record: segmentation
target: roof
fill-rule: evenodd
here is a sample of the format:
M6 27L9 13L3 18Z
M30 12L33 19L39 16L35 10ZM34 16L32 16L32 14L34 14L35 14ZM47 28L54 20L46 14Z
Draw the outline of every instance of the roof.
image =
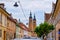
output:
M9 15L9 14L6 10L1 7L0 6L1 9Z
M22 23L17 24L20 25L18 26L24 30L29 31L30 31L26 25Z
M26 24L25 26L23 23L19 23L19 25L22 29L27 30Z
M0 3L0 5L3 5L4 7L4 3Z
M51 15L51 13L45 13L45 21L48 21L50 19Z
M54 16L54 13L57 7L58 0L57 0L55 6L52 17Z
M9 18L12 22L16 23L18 22L14 21L16 20L11 17L8 17L8 20Z
M0 7L4 12L6 12L7 15L6 16L12 21L16 23L16 21L14 21L14 20L6 10Z

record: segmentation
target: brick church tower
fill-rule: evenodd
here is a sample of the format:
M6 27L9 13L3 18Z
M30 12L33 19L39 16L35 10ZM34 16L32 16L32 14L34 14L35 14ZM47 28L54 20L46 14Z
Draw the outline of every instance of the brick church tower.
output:
M34 13L33 24L33 32L35 30L36 26L36 18Z
M36 27L36 18L34 13L34 18L32 18L32 13L30 11L29 22L29 29L32 31L34 31ZM29 35L33 37L34 36L34 32L30 32Z
M35 30L36 26L36 18L34 13L33 24L33 31ZM37 35L34 33L36 32L32 32L32 37L36 37Z
M32 16L32 15L30 11L29 22L29 29L32 30L33 30L33 24L32 21L33 23Z

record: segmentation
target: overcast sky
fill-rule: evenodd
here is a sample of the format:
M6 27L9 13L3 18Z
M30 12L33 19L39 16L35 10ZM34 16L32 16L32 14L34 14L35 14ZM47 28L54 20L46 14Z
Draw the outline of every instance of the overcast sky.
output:
M52 2L54 2L55 4L56 0L0 0L1 3L5 3L5 7L7 12L8 11L9 13L12 13L12 16L17 19L20 19L22 23L23 22L25 24L28 23L29 19L30 10L32 12L32 18L34 15L35 14L36 17L36 20L37 20L37 25L39 25L41 22L44 22L44 14L46 12L50 13L52 9ZM25 16L23 15L23 12L22 12L20 4L18 3L19 7L15 7L13 6L15 2L17 2L20 1L24 12ZM26 16L26 17L25 17Z

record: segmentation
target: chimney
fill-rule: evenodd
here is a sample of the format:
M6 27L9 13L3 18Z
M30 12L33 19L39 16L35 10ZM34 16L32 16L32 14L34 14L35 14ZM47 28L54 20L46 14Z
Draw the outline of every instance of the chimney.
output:
M4 3L0 3L0 7L4 9Z

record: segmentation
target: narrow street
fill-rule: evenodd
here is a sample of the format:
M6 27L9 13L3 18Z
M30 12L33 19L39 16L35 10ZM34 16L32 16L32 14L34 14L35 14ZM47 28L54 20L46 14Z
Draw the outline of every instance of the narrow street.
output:
M42 40L40 39L14 39L17 40Z
M60 40L60 0L0 0L0 40Z
M13 40L41 40L41 38L33 37L28 37L30 38L23 37L25 38L16 38Z

